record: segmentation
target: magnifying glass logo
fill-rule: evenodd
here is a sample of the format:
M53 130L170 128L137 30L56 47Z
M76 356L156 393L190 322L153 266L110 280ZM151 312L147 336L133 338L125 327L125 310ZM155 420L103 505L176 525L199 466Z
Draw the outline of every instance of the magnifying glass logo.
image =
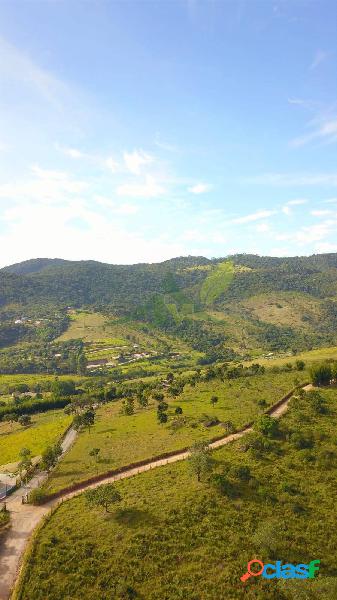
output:
M254 560L249 561L247 565L247 572L240 578L244 583L249 577L253 576L255 577L261 575L263 571L264 567L264 563L261 561L257 559L252 559ZM261 566L261 570L255 572L251 570L253 563L257 563Z

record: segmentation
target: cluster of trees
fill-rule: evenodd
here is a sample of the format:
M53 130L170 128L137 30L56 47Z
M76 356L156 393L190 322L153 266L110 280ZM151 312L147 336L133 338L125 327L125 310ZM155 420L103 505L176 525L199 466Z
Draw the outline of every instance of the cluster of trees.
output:
M71 341L55 343L31 343L28 356L26 349L14 348L8 348L0 352L0 373L4 374L9 373L35 373L76 374L85 375L87 371L86 366L87 363L84 352L84 346L82 340L71 340Z

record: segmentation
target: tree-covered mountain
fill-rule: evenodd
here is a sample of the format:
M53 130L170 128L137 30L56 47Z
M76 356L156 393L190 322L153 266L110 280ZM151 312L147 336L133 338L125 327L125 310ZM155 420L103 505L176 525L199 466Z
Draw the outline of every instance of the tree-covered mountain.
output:
M202 351L211 353L212 349L225 346L243 351L248 348L276 349L299 348L336 342L337 320L337 254L324 254L307 257L261 257L256 255L239 254L221 259L209 259L202 257L179 257L159 263L127 265L114 265L91 261L69 261L58 259L35 259L0 269L0 304L2 316L8 319L20 311L32 312L63 311L68 307L88 308L126 317L151 324L183 339Z

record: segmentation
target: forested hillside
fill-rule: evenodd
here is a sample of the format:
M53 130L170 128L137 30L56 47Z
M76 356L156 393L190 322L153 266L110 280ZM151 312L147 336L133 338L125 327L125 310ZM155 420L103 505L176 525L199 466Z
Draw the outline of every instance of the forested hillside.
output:
M251 349L276 351L293 349L298 350L335 342L337 327L337 254L327 254L304 257L279 258L240 254L223 259L209 259L202 257L178 257L161 263L126 265L113 265L90 261L67 261L59 259L35 259L4 268L0 272L0 302L4 344L21 336L22 331L10 332L16 317L22 314L42 317L47 314L59 317L70 308L84 308L147 323L181 339L213 359L231 357L233 353L242 354Z

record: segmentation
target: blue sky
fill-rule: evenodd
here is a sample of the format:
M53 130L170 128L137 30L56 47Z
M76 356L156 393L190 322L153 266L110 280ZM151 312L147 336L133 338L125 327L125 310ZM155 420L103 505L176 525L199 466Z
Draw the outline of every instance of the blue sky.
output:
M77 260L92 259L115 263L154 262L181 255L225 256L239 251L272 255L297 255L337 251L337 6L335 0L307 0L223 1L209 0L105 1L1 0L0 11L0 266L33 257L59 257Z

